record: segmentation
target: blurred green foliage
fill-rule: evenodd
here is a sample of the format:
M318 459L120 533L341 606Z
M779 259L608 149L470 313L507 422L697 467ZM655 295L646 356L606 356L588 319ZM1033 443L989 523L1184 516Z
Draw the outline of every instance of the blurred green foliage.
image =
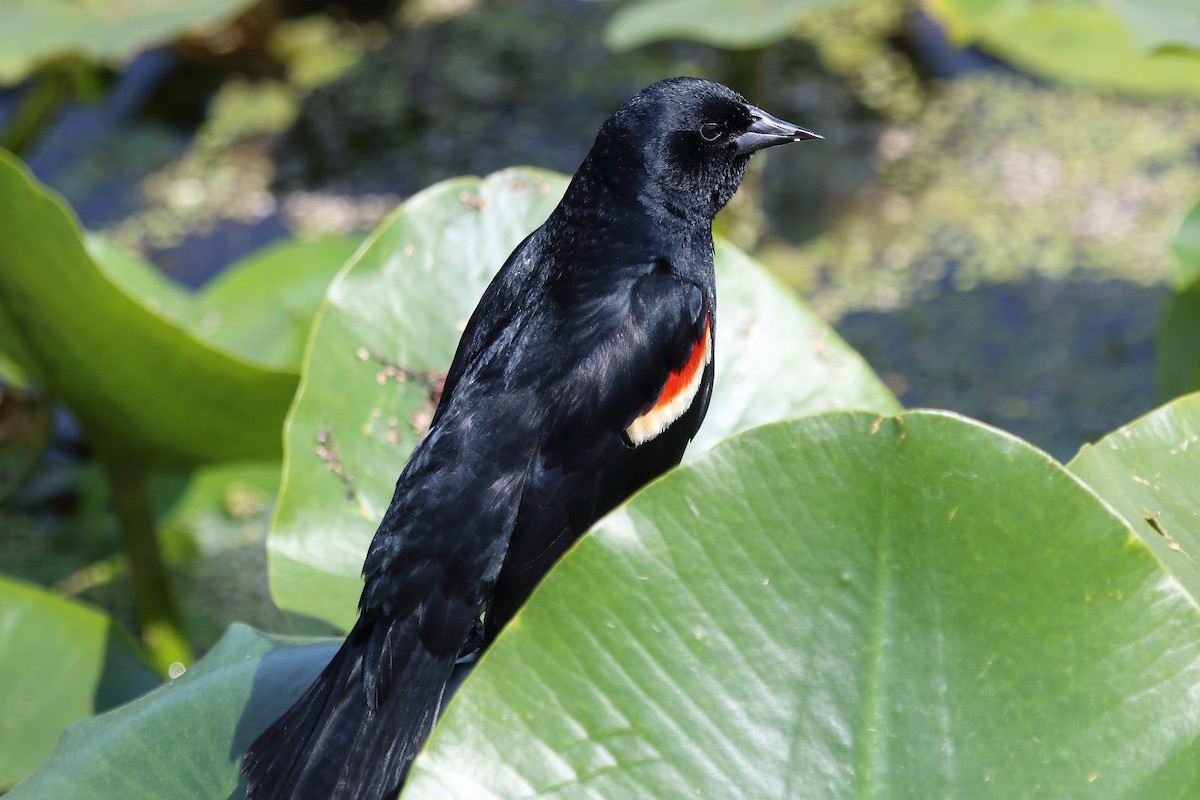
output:
M1159 340L1159 394L1167 399L1187 392L1200 390L1200 198L1179 226L1171 247L1179 265L1173 281L1174 291L1165 316Z
M1156 48L1159 43L1184 44L1188 36L1197 37L1194 7L1189 9L1187 0L1139 0L1135 2L1083 3L1067 0L1029 3L1024 0L930 0L928 7L959 44L977 43L981 48L1019 67L1052 80L1149 95L1200 95L1200 55L1186 49Z
M629 50L652 42L668 39L681 39L697 41L717 47L733 49L757 49L774 44L788 37L809 13L826 7L845 4L846 0L753 0L735 3L727 0L638 0L624 5L613 15L605 31L605 42L617 51Z
M0 85L17 83L34 71L56 59L76 57L103 63L116 64L128 60L145 49L193 32L217 27L251 5L254 0L209 0L203 3L181 3L176 0L90 0L84 3L65 0L8 0L0 8Z
M144 637L159 668L189 660L188 647L155 530L148 478L150 471L250 459L277 459L281 454L280 428L298 381L299 359L310 321L329 281L357 243L353 240L278 246L245 260L197 298L169 282L149 266L102 243L92 243L103 269L86 250L77 224L57 198L37 184L16 159L0 151L0 196L11 210L0 223L0 347L40 389L71 407L100 459L112 491ZM258 309L265 302L272 307L267 314Z
M1195 5L1189 0L1138 0L1134 3L1121 0L1103 0L1104 4L1125 21L1141 49L1148 52L1174 49L1200 51L1200 22Z

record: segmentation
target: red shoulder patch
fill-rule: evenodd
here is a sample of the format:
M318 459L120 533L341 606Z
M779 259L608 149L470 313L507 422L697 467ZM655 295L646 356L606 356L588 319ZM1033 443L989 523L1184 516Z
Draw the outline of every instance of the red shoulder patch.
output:
M656 437L687 411L699 390L704 371L712 359L711 319L706 315L704 330L700 339L694 343L690 356L684 365L670 373L658 397L650 408L637 417L625 430L630 440L636 446Z

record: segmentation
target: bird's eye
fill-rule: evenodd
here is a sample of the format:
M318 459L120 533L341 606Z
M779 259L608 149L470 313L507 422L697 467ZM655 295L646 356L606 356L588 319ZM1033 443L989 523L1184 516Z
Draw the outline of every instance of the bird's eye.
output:
M708 142L716 141L721 135L721 126L716 123L709 122L703 124L700 128L700 134L703 139Z

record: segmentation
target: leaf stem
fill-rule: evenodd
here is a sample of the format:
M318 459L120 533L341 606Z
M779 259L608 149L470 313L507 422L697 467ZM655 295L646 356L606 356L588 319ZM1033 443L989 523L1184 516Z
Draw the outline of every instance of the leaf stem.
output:
M131 578L142 637L154 665L165 674L175 662L190 665L192 658L191 650L183 632L178 609L158 541L147 471L127 461L101 455L101 460L113 495L123 546L130 563Z

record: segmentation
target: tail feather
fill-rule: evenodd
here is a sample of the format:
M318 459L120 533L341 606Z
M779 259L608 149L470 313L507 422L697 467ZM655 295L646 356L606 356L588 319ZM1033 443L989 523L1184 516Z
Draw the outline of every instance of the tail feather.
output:
M257 738L247 751L241 770L247 775L247 797L251 800L377 800L396 797L412 761L436 721L457 654L434 654L422 645L411 625L378 621L369 629L360 621L326 668L294 706ZM370 698L364 680L364 658L370 649L368 643L382 634L403 666L401 682Z

